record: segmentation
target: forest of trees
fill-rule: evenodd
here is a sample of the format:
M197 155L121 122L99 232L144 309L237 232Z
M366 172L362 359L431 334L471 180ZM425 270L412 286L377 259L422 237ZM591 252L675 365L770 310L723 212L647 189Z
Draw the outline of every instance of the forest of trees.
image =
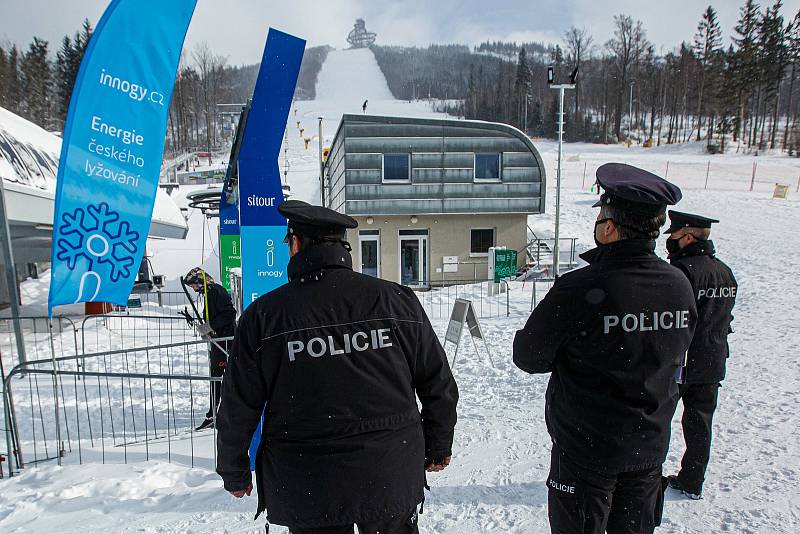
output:
M623 14L614 17L614 36L602 43L586 29L570 28L564 35L563 44L554 45L489 42L479 45L470 56L463 47L434 46L427 48L372 47L396 99L429 97L447 100L439 108L463 117L510 123L535 136L556 137L557 93L547 87L547 65L555 67L557 82L566 82L571 71L579 66L577 89L566 93L565 115L567 140L606 143L627 139L655 144L691 141L705 141L709 151L725 151L732 142L740 150L779 148L795 154L800 148L800 129L797 122L800 103L800 12L791 18L783 16L781 0L762 8L753 0L745 0L730 40L724 38L715 9L710 5L700 15L696 35L665 55L658 55L641 22Z
M213 149L226 146L229 137L233 132L234 118L238 118L239 107L223 104L241 104L251 97L260 65L230 66L225 57L213 53L207 44L201 43L192 50L184 52L178 71L170 109L165 147L167 155L179 153L190 148ZM65 36L55 54L47 41L35 36L25 51L14 46L0 47L0 106L29 120L47 130L60 134L63 129L76 76L85 50L94 29L86 19L81 29L72 36ZM326 46L307 48L299 74L296 97L300 99L314 99L317 76L330 48Z
M510 123L535 136L556 137L557 93L547 86L547 65L555 67L557 81L562 82L575 67L580 67L576 91L568 91L565 109L566 140L607 143L625 140L654 144L703 141L710 151L778 149L800 154L800 12L791 17L784 14L781 0L762 7L753 0L745 0L730 38L724 36L712 5L700 13L696 34L666 54L657 53L641 22L623 14L614 17L614 34L605 42L585 29L570 27L560 44L485 42L472 49L462 45L435 45L425 48L372 46L372 50L395 98L407 100L425 98L438 99L437 108L462 117ZM183 53L170 109L166 146L169 155L191 148L214 148L226 145L239 108L220 104L243 104L252 94L259 65L233 66L203 43ZM45 40L35 37L26 49L0 45L0 105L53 132L62 131L77 70L93 29L87 20L75 34L64 37L56 50ZM306 49L296 93L298 99L314 99L316 79L331 47L324 46Z

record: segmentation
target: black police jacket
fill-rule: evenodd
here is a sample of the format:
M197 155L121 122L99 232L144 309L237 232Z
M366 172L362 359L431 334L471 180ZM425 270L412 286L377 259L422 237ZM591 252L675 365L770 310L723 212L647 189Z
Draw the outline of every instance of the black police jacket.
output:
M698 313L698 323L688 353L688 363L684 381L689 384L709 384L716 383L724 379L726 372L726 361L729 355L727 337L732 331L730 326L733 319L732 310L734 306L738 285L730 268L716 257L713 241L697 241L670 255L670 262L684 273L692 286Z
M408 511L423 500L424 459L451 456L458 392L445 354L415 294L406 287L353 272L350 254L338 243L313 246L293 256L288 267L289 283L260 297L246 309L239 322L224 380L217 422L218 469L227 490L244 489L250 481L248 446L266 402L265 422L256 462L258 513L266 508L269 521L299 528L338 525L378 519Z
M655 241L633 238L601 246L581 255L590 265L561 276L532 313L524 328L516 333L513 349L514 364L528 373L551 373L546 395L546 423L552 440L575 463L596 471L615 473L651 468L664 463L668 449L671 423L678 397L675 375L690 344L697 317L691 286L681 273L654 254Z
M204 321L207 315L209 319L209 325L214 331L218 337L232 335L232 331L235 326L236 318L236 311L234 307L230 296L223 286L217 283L206 284L205 291L203 317Z

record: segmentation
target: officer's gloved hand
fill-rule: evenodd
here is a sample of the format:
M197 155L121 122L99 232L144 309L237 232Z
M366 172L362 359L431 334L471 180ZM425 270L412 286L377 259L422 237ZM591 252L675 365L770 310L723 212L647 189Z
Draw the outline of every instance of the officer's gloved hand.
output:
M433 457L425 459L425 470L428 472L439 472L445 469L449 465L451 460L451 456L444 457Z

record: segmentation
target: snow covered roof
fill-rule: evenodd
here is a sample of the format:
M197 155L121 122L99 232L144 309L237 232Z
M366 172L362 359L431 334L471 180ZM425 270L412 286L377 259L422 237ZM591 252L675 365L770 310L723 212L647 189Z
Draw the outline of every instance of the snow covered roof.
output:
M0 106L0 176L3 180L44 190L54 192L61 144L61 139L57 136L5 109Z
M61 148L61 138L47 131L27 120L5 109L0 106L0 177L7 183L17 184L12 188L17 195L26 193L30 196L42 197L42 192L50 193L46 198L55 194L59 159ZM188 229L187 225L180 210L171 197L159 188L156 198L149 235L155 237L184 238ZM53 215L52 198L47 209L26 210L26 215L19 221L28 223L51 224ZM24 201L18 206L31 206ZM15 215L10 212L10 219Z

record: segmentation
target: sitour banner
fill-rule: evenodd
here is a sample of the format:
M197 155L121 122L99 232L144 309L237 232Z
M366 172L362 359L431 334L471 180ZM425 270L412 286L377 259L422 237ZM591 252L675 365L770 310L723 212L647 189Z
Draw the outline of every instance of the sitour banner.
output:
M126 305L144 252L158 185L170 101L185 36L197 0L113 0L101 18L87 48L76 78L65 125L57 179L53 228L51 279L47 312L52 316L53 307L62 304L97 301Z
M287 229L287 221L276 209L284 199L278 163L280 149L305 47L304 40L274 29L270 27L252 100L249 109L242 120L246 121L237 163L239 192L238 199L240 219L243 310L260 296L288 282L286 271L289 259L288 247L282 243ZM262 421L256 429L249 448L251 470L255 469L255 462L264 419L262 414Z
M287 221L276 209L284 199L278 164L278 158L302 60L305 46L304 40L274 29L270 27L246 125L238 162L239 178L239 201L242 263L243 305L244 310L260 296L287 282L288 248L283 244Z

